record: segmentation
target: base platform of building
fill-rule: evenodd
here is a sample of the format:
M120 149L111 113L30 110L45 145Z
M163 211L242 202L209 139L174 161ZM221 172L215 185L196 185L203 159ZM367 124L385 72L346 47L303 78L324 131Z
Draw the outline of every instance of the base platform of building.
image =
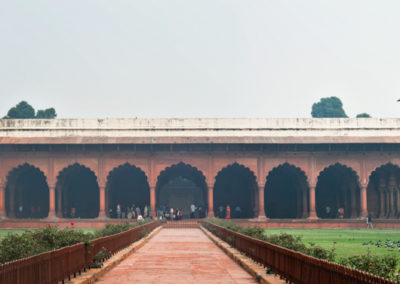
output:
M251 226L256 226L266 228L304 228L333 229L337 228L346 229L359 229L366 228L366 219L319 219L315 220L301 219L232 219L230 220L244 227ZM15 219L8 218L4 219L0 219L0 229L19 229L42 228L48 226L57 226L60 228L70 227L79 228L100 228L109 223L119 223L128 221L128 219L112 219L108 218L84 219L74 219L56 218L52 219L48 218L44 219ZM400 219L376 219L372 221L374 229L400 229ZM189 220L184 220L180 221L168 221L171 223L171 227L175 227L173 223L177 222L176 226L179 227L179 222L186 222ZM192 221L201 222L201 219L191 219Z

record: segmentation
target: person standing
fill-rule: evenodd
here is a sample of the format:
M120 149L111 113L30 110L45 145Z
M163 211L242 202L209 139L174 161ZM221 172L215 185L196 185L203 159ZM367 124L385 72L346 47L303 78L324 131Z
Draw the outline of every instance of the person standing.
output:
M367 218L366 219L367 225L367 229L373 229L372 219L371 214L368 214Z
M144 212L143 217L146 218L148 217L148 210L147 203L144 207Z
M121 217L121 208L120 204L117 204L116 209L117 218L120 219Z
M229 205L227 205L226 208L226 219L231 219L231 210Z
M196 206L192 203L190 206L190 217L191 219L195 218L195 214Z

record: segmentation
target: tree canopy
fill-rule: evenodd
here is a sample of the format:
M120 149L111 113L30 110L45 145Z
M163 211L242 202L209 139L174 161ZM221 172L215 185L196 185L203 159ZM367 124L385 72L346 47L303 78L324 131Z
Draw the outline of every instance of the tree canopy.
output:
M343 108L343 105L340 99L336 97L328 97L326 98L321 98L319 102L313 104L312 106L312 110L311 114L313 118L346 118L348 117L345 112Z
M367 113L359 113L361 114L357 114L356 118L370 118L371 116Z
M3 118L14 119L28 119L41 118L45 118L49 119L56 118L57 114L54 108L50 108L43 110L38 110L35 116L35 110L30 104L25 101L21 101L21 102L16 105L16 106L11 108L7 113L7 114L8 115Z

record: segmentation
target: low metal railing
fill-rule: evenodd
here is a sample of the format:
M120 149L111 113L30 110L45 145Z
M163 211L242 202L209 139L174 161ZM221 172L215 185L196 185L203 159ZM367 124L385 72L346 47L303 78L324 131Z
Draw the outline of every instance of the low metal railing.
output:
M106 237L96 239L91 242L91 246L87 248L83 242L72 246L65 247L52 251L43 253L30 257L6 263L0 266L0 284L13 283L19 284L40 283L47 284L57 283L69 279L72 275L76 276L76 274L90 268L94 258L104 246L105 250L113 254L128 246L156 228L159 224L158 220L150 223L139 226L130 230Z
M379 277L365 272L349 268L345 266L313 257L260 240L241 234L209 222L203 222L204 227L214 234L251 258L255 261L271 269L282 278L291 283L318 284L324 283L328 284L351 283L359 284L364 283L397 283L397 282Z

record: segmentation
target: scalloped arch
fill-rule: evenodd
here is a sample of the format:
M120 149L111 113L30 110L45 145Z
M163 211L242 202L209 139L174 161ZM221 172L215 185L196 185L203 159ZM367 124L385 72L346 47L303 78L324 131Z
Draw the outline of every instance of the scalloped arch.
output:
M6 178L7 184L10 176L10 175L17 171L19 171L23 169L24 168L32 168L39 171L43 176L45 179L47 185L47 177L44 171L43 171L38 167L29 163L23 163L11 169L7 172Z
M215 176L214 181L216 180L219 175L228 169L232 168L233 167L237 167L242 169L246 171L257 181L257 176L254 171L250 168L244 165L237 162L233 162L233 163L226 165L219 170Z
M333 168L337 166L344 168L350 171L351 174L355 176L358 184L360 183L360 177L357 171L355 170L351 167L345 164L338 162L327 166L318 172L318 175L316 175L316 183L318 183L319 179L322 174L328 170Z
M293 164L287 162L280 164L279 165L272 168L267 174L265 185L268 180L268 176L274 172L275 171L283 168L284 167L288 167L294 169L299 172L302 176L304 176L306 183L307 181L307 186L309 186L309 180L307 175L305 171L301 168Z
M108 184L110 180L111 177L120 169L122 169L126 167L131 167L135 170L140 172L146 178L147 184L149 181L148 177L145 171L141 168L135 165L128 162L121 164L115 167L111 170L109 172L106 178L106 183Z
M72 168L77 166L88 170L91 172L96 179L96 183L98 180L98 178L95 171L94 171L89 167L88 167L85 165L77 162L72 164L71 164L63 168L63 169L59 171L56 178L57 182L58 183L61 176Z
M206 185L206 177L203 172L196 167L191 165L192 164L187 164L183 162L179 162L179 163L171 165L165 168L161 171L157 177L156 187L158 188L162 183L163 179L167 179L168 172L169 173L175 171L175 169L179 169L179 167L183 167L192 170L194 174L198 176Z

